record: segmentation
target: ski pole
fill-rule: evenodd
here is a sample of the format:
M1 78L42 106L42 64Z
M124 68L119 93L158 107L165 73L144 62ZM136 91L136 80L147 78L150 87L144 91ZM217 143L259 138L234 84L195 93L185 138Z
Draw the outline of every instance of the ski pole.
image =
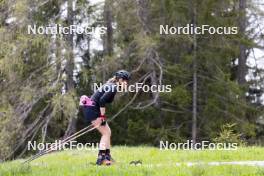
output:
M88 126L81 130L66 138L56 145L54 147L54 144L52 145L47 149L35 155L23 162L24 163L26 163L34 160L54 150L58 150L56 149L58 148L66 143L67 143L81 136L90 131L94 130L97 127L94 127L90 129L89 128L93 126L91 125Z
M46 150L36 155L35 155L27 160L22 163L25 163L30 162L46 154L55 150L58 150L56 149L60 147L60 146L65 144L71 141L72 140L73 140L86 133L93 130L94 129L96 128L94 127L90 129L87 129L89 130L83 132L76 136L74 136L74 137L67 140L63 142L59 143L55 146L52 146Z

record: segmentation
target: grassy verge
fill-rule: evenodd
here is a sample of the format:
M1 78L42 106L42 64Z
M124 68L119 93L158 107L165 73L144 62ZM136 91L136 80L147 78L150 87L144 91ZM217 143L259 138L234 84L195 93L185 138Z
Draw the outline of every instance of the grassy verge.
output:
M135 175L142 176L149 175L153 176L154 175L161 176L165 175L196 176L221 176L229 175L250 176L264 176L264 168L255 166L244 166L232 165L210 166L206 165L187 166L186 162L196 162L227 161L241 161L264 160L264 148L256 147L239 148L238 150L232 151L211 151L207 150L199 151L184 151L180 150L172 151L160 151L159 149L150 147L114 147L112 151L113 156L117 162L112 167L102 166L98 167L93 164L95 161L97 155L97 151L82 150L82 151L75 150L59 152L46 155L34 161L28 165L23 165L19 164L24 160L18 160L11 162L7 162L0 165L0 176L13 176L26 175L31 176L35 175L42 176L80 176L101 175L99 176L112 175L128 176ZM142 160L143 164L139 166L131 165L129 163L134 160ZM176 163L180 163L180 166L176 166Z

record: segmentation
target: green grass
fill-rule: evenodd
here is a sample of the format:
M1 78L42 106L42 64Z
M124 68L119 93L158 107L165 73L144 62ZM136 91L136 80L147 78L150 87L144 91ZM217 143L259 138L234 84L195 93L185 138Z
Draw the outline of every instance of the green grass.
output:
M93 163L95 162L97 155L97 151L83 150L75 150L58 152L46 155L32 162L28 165L23 165L20 163L24 160L18 160L4 163L0 165L0 176L48 176L93 176L97 175L104 176L108 175L115 176L163 176L171 175L188 176L228 176L232 175L237 176L264 176L264 168L255 166L222 165L220 166L211 166L205 165L187 166L186 162L193 162L228 161L241 161L264 160L264 148L256 147L239 148L238 150L232 151L215 151L211 150L195 151L189 151L177 150L173 151L167 150L162 151L156 148L148 147L114 147L112 150L112 155L117 162L113 165L109 167L105 166L95 166ZM142 160L143 164L139 166L129 165L129 162L134 160ZM180 166L176 166L176 163L180 163Z

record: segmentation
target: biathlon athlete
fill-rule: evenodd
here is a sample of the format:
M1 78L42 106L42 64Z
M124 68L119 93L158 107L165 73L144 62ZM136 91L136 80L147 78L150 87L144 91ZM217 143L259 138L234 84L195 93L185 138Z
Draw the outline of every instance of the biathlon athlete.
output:
M113 161L110 152L111 130L109 126L106 121L106 109L105 105L113 102L115 96L117 92L117 87L120 87L122 91L127 85L130 78L130 73L125 70L121 70L116 72L114 76L110 79L93 94L90 98L84 95L80 98L80 105L83 112L84 117L87 122L92 124L99 131L101 135L101 140L100 140L98 157L96 163L98 166L103 164L107 165L111 165Z

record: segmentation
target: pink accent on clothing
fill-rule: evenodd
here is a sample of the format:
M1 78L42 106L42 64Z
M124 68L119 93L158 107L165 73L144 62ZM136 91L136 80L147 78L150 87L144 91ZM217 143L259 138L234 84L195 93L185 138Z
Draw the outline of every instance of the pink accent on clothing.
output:
M79 105L84 106L94 106L94 101L89 98L88 96L84 95L83 94L80 98L80 100Z

